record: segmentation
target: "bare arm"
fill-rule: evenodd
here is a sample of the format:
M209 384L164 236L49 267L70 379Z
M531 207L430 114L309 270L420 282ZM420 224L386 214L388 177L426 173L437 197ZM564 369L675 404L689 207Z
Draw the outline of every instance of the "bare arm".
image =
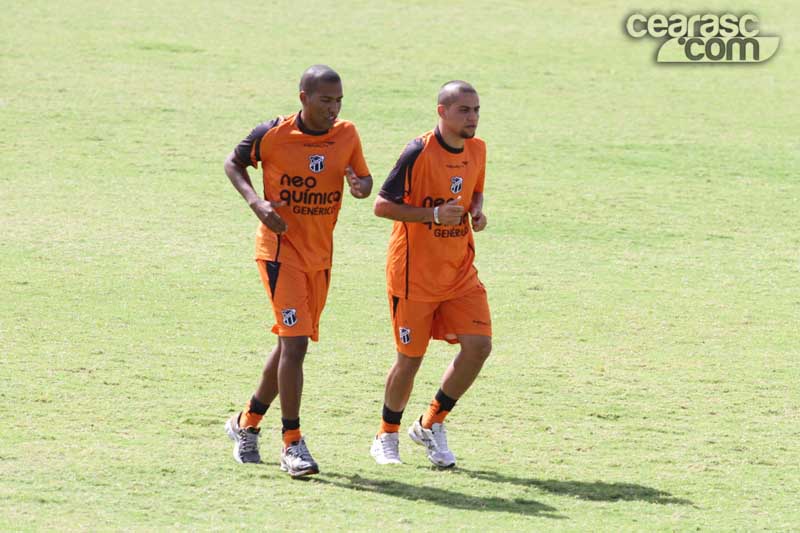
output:
M286 231L287 225L274 209L286 205L285 202L271 202L263 200L255 191L246 168L238 162L233 152L231 152L225 161L224 166L225 172L232 184L248 204L258 218L262 222L272 231L276 233L282 233Z
M474 192L472 198L469 210L471 217L473 230L476 232L482 231L486 227L487 223L486 215L482 212L484 197L482 192Z
M377 196L374 206L374 212L376 216L393 220L404 222L435 223L434 212L435 207L417 207L402 203L393 202L381 196ZM458 203L462 197L459 197L437 207L438 207L438 214L439 224L446 225L455 225L460 224L465 209Z
M374 214L379 217L404 222L409 222L430 223L434 221L433 216L433 208L417 207L393 202L378 195L374 204Z
M371 175L362 177L358 177L352 167L348 166L346 169L346 177L350 187L350 191L353 197L361 199L366 198L371 194L373 183Z
M236 159L234 152L231 152L226 159L224 165L225 172L231 182L240 194L251 207L255 203L261 199L255 191L248 173L246 167L240 165Z

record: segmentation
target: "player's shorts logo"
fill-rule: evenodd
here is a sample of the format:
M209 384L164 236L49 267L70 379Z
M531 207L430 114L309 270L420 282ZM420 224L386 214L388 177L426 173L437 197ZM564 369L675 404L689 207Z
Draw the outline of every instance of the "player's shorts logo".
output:
M463 184L463 178L460 176L451 176L451 182L450 191L454 194L461 192Z
M288 309L281 310L282 315L282 319L285 326L290 327L294 326L297 322L296 309L292 308Z
M409 328L399 327L399 335L401 343L405 345L409 344L411 341L411 331Z
M317 173L321 172L324 168L324 163L325 155L310 155L309 158L309 167L312 172Z

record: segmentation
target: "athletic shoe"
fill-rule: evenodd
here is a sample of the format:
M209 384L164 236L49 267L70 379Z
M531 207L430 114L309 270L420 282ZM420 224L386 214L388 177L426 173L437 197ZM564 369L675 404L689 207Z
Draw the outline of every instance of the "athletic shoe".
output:
M427 451L427 456L431 463L437 466L446 468L453 467L456 461L454 454L449 449L446 434L446 430L444 424L435 423L430 429L421 427L421 417L409 429L408 434L412 441L425 447Z
M383 433L375 437L371 447L370 453L378 464L382 465L387 464L402 464L399 454L399 434L395 432L393 433Z
M289 446L284 448L281 453L281 470L288 472L293 477L297 477L316 474L319 473L319 468L309 451L303 438L298 441L292 442Z
M234 459L240 463L261 463L258 445L258 440L260 433L260 428L252 428L254 427L242 428L238 425L240 413L232 416L226 423L225 428L228 435L234 442L233 455Z

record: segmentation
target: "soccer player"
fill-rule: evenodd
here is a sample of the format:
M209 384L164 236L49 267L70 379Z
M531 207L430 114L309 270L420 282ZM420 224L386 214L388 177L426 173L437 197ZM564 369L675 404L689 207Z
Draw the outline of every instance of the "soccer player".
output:
M301 432L299 415L303 382L303 363L309 340L318 341L319 320L325 303L330 280L333 232L341 205L344 178L348 181L350 193L357 198L368 198L372 187L372 179L363 155L359 135L351 122L338 119L343 97L341 77L327 65L313 65L304 72L299 83L299 98L303 108L298 113L273 119L259 125L228 155L224 166L227 176L260 221L256 236L255 258L261 279L273 308L275 320L272 330L278 337L278 342L266 361L259 384L243 411L232 416L226 423L226 431L234 442L233 455L239 463L259 463L260 459L258 442L260 421L276 396L280 396L283 444L280 460L281 469L296 477L318 473L319 468L309 451ZM255 192L246 167L261 163L263 179L263 199Z
M408 433L412 441L425 447L429 461L440 467L454 467L456 459L448 447L444 419L476 378L491 350L491 321L486 292L473 265L475 254L473 231L482 231L488 223L483 207L486 149L483 141L475 137L479 116L479 98L475 88L463 81L451 81L442 86L438 95L438 126L408 144L380 190L374 206L375 215L395 220L388 249L387 276L388 293L397 357L387 376L381 425L371 447L371 454L379 464L400 463L398 434L402 415L412 391L414 379L431 338L460 344L460 350L444 373L440 386L426 412L413 423Z

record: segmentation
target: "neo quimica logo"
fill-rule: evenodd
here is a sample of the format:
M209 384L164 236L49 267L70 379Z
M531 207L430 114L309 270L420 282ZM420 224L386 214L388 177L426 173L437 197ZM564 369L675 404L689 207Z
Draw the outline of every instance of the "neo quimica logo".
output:
M656 13L648 16L640 13L633 13L626 20L625 28L629 36L637 39L649 36L658 39L667 38L659 48L655 61L661 63L757 63L766 61L774 55L779 47L780 36L759 36L759 20L756 15L749 13L739 16L729 13L720 15L712 14L699 14L687 15L676 13L669 15Z

